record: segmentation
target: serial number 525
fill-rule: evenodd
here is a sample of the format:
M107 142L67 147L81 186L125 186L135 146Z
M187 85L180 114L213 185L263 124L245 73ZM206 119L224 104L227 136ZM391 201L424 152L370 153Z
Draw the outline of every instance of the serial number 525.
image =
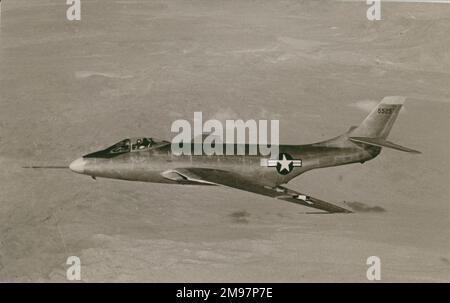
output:
M378 113L381 114L392 114L393 109L391 108L378 108Z

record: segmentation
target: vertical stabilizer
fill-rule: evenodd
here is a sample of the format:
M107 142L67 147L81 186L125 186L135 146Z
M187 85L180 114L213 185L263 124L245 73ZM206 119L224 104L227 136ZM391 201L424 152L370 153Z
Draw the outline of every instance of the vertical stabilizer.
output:
M383 99L370 113L361 124L357 127L351 132L351 136L354 137L381 138L386 139L395 121L406 98L401 96L388 96Z

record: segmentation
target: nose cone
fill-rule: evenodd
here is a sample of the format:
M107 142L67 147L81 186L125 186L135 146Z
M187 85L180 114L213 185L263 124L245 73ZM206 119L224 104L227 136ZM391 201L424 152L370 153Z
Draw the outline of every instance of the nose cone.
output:
M71 170L77 173L84 173L84 170L86 162L83 158L79 158L75 160L69 165L70 170Z

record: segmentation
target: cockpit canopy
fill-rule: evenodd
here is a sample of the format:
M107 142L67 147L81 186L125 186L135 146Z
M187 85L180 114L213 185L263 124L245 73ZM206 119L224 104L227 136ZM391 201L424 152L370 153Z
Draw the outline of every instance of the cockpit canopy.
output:
M132 152L138 152L153 149L151 148L159 147L162 145L170 144L170 142L157 140L153 138L143 137L134 137L136 138L125 139L103 150L88 154L82 157L89 158L111 158L117 156L121 154Z

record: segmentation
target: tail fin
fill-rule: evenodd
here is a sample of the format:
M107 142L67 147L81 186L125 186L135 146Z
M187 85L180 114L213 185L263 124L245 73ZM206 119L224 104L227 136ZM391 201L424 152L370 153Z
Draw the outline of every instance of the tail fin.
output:
M386 139L395 121L404 102L406 98L399 96L390 96L384 98L370 113L360 125L351 132L351 137L360 137L379 138Z
M358 127L351 129L348 133L348 139L353 142L360 143L372 146L385 147L412 153L420 153L419 151L398 145L386 140L387 137L395 121L406 98L405 97L389 96L391 97L386 97L378 104Z

